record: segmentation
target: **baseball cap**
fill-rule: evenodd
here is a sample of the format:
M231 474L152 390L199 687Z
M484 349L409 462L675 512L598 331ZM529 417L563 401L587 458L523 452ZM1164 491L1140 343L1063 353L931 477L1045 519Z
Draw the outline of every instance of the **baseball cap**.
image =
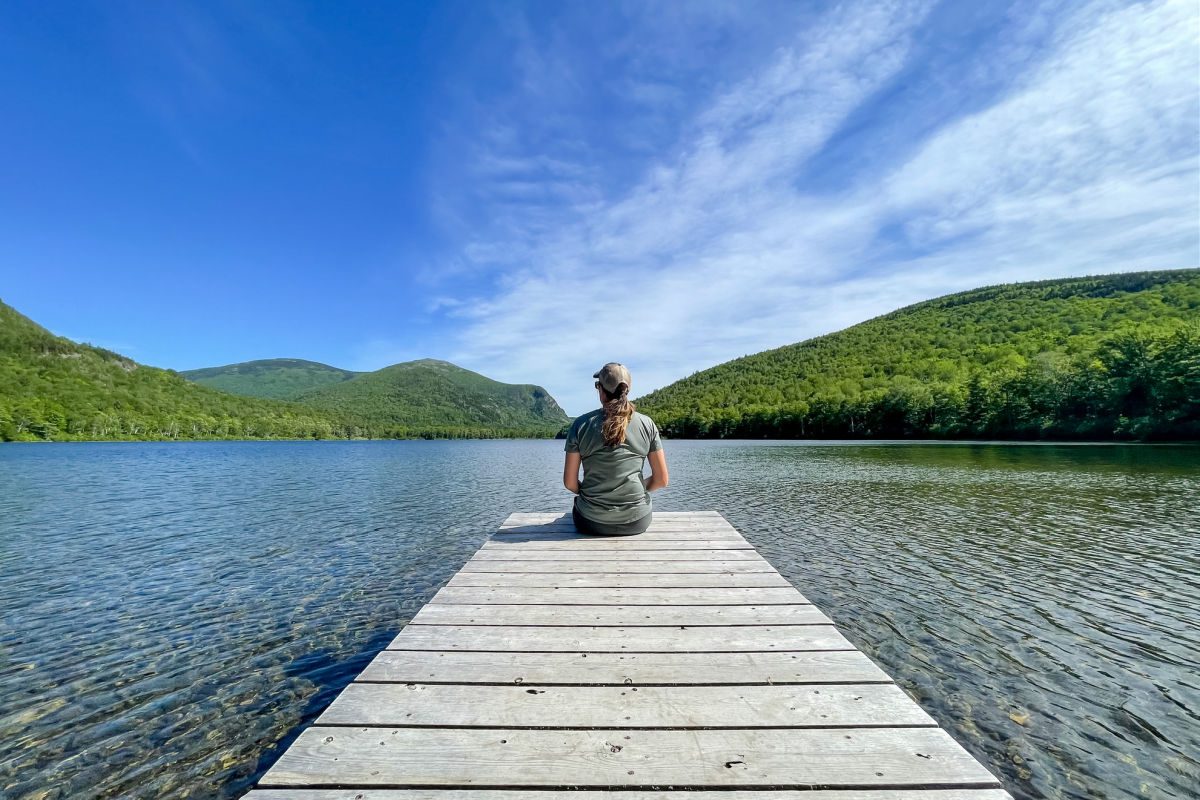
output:
M615 393L619 384L623 383L630 388L632 384L630 372L624 365L614 362L609 362L593 375L610 395Z

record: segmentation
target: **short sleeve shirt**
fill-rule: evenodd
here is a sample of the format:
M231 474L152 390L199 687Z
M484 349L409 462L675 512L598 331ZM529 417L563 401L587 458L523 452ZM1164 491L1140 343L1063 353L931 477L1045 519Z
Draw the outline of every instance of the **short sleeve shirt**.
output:
M577 501L577 509L586 519L605 524L622 524L639 520L652 510L652 502L641 478L647 454L663 449L659 432L652 418L635 411L626 430L625 442L615 447L606 446L602 435L603 409L598 409L575 419L566 435L565 452L580 452L584 472Z

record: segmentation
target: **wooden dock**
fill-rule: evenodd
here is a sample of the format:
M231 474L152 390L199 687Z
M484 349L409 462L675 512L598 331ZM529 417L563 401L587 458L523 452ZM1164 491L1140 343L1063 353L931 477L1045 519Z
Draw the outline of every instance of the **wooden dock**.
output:
M721 790L720 800L747 800L769 794L779 800L1012 800L996 779L847 639L716 512L657 513L648 532L629 538L579 536L568 518L557 514L513 514L264 776L248 800L576 800L583 789L593 798L640 800L681 791Z

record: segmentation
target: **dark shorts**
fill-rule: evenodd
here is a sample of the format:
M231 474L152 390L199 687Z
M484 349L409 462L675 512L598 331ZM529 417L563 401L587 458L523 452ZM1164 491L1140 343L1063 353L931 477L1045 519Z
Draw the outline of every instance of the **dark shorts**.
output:
M629 523L617 524L609 524L594 522L581 515L577 508L573 507L572 516L575 527L579 533L595 535L612 535L616 536L640 534L647 530L651 522L652 512L639 519Z

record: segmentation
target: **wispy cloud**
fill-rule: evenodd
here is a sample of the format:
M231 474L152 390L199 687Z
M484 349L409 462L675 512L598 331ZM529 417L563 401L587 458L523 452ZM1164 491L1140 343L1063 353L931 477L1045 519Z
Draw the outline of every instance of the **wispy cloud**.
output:
M626 184L606 178L602 163L564 147L523 147L504 130L477 139L478 213L491 220L458 253L463 264L490 273L485 292L448 292L458 303L439 303L463 324L453 358L504 380L542 379L570 411L580 412L590 403L589 374L607 359L630 363L641 392L720 361L826 332L925 297L985 283L1137 268L1186 266L1200 263L1197 56L1200 13L1188 0L1147 3L1090 3L1064 15L1035 8L1028 19L1049 27L1036 51L1019 44L989 49L989 63L961 63L965 81L1014 72L1003 92L965 113L942 116L915 147L905 141L844 185L807 185L803 179L847 130L903 76L912 81L927 44L930 8L922 3L869 3L840 7L801 31L738 79L713 88L706 102L677 123L674 144L656 149ZM529 67L526 82L557 71L556 94L570 98L572 68L555 49L558 66ZM878 124L903 117L903 109L882 108Z

